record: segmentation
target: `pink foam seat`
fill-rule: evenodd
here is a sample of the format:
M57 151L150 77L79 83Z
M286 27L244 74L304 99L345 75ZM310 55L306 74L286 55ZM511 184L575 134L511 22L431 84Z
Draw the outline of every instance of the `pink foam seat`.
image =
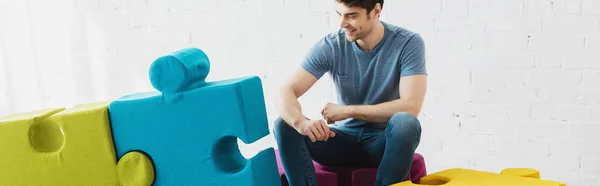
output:
M321 165L313 160L316 173L318 185L329 186L373 186L376 180L377 168L342 167L330 167ZM427 174L424 158L421 154L415 152L413 162L408 175L406 179L416 184L420 184L420 179ZM284 170L279 157L279 153L276 149L276 158L280 176L283 186L289 186Z

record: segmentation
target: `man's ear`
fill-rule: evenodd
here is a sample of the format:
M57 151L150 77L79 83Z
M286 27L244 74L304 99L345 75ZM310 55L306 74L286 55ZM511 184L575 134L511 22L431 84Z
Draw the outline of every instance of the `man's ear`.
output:
M379 3L377 3L374 8L373 10L375 15L375 17L380 17L380 16L382 9L381 4Z

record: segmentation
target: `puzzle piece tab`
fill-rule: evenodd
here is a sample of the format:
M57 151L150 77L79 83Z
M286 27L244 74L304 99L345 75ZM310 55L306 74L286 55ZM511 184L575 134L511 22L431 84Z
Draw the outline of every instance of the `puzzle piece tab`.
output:
M500 174L489 172L458 168L454 168L431 174L421 178L421 183L417 185L410 182L403 182L391 185L394 186L407 186L430 185L455 186L474 186L478 185L493 186L564 186L566 185L563 183L547 180L540 180L538 171L533 169L523 168L517 168L505 169Z
M116 149L118 157L128 152L137 150L148 154L153 160L156 170L155 185L243 185L272 186L281 185L278 172L273 147L262 151L248 161L239 152L237 138L248 144L256 141L269 133L261 81L258 77L248 77L212 82L205 82L210 67L209 60L204 51L194 48L187 48L159 58L150 66L150 79L153 86L160 91L132 94L121 98L111 103L109 107Z
M121 172L129 172L128 177L118 177L117 172L116 155L112 140L108 117L108 102L80 105L70 109L61 108L49 109L10 115L0 119L0 185L119 185L124 181L141 185L150 185L154 179L153 170L139 169L153 165L145 155L136 153L128 155L136 157L119 161Z

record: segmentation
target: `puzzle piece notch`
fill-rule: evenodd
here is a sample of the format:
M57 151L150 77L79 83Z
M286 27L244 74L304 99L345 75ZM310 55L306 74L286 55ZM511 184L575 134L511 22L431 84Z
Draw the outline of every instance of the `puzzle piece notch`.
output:
M212 151L213 155L211 156L215 157L214 162L217 168L221 171L227 173L235 173L239 172L245 168L247 161L241 154L239 150L237 142L237 138L233 136L227 136L218 140L214 146Z
M55 152L59 150L63 146L64 142L64 135L62 134L60 126L52 120L44 120L36 123L31 127L29 133L30 143L33 149L37 150L39 152Z
M118 177L116 173L115 154L108 122L107 102L79 105L71 109L55 108L14 114L0 118L0 168L0 185L118 185L119 179L128 180L136 180L143 176L147 180L154 180L153 175L130 166L124 166L123 171L137 173L138 177ZM131 160L125 159L118 163L133 164ZM143 159L149 160L147 156L136 158Z
M63 135L59 125L48 118L55 114L65 110L65 108L56 108L52 109L47 109L36 111L10 115L0 119L0 123L5 122L10 122L31 120L34 123L32 123L28 133L29 141L31 148L39 152L43 152L47 153L54 152L58 151L63 146L64 142L64 135Z
M26 141L28 141L28 145L25 145L27 143L20 143L33 149L37 152L44 153L49 153L58 151L64 144L64 135L62 134L62 130L58 124L49 118L57 113L65 110L65 108L54 108L50 109L46 109L22 113L13 114L0 118L0 124L5 125L0 127L0 129L12 128L15 133L24 134L27 129ZM9 139L14 136L2 136L2 142L5 138ZM15 145L13 144L2 144L5 145ZM7 132L5 131L0 131L0 132Z
M499 174L490 172L459 168L454 168L430 174L420 179L420 184L414 184L409 181L402 182L391 185L394 186L407 186L432 185L455 186L469 186L476 185L499 186L511 185L512 186L565 186L565 183L547 180L542 180L537 178L533 178L530 176L535 176L535 172L539 173L537 170L528 168L511 168L503 170L504 174Z
M150 80L153 87L165 94L169 94L181 92L197 88L206 84L205 79L207 77L210 70L210 65L208 57L203 51L196 48L186 48L158 58L150 65Z
M261 81L257 76L210 82L204 82L209 70L209 60L205 53L198 49L188 48L160 57L150 67L150 80L159 92L150 92L127 95L113 102L109 107L118 157L125 152L136 150L142 151L151 156L156 168L156 185L222 185L226 183L230 185L280 185L273 147L266 149L249 160L245 159L238 150L237 138L248 144L256 141L269 133ZM170 83L177 85L169 87Z

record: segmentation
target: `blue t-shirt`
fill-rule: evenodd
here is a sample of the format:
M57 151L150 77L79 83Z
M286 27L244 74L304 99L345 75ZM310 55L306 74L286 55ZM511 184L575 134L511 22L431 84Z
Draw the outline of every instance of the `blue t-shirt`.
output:
M342 105L372 105L399 99L399 81L400 77L418 74L426 74L425 55L425 45L421 35L401 27L383 22L385 32L382 41L372 50L368 52L363 51L358 47L356 42L349 42L346 38L343 30L328 34L313 45L300 65L319 80L326 73L330 73L338 93L338 103ZM350 118L339 122L348 127L357 127L369 124L365 121Z

